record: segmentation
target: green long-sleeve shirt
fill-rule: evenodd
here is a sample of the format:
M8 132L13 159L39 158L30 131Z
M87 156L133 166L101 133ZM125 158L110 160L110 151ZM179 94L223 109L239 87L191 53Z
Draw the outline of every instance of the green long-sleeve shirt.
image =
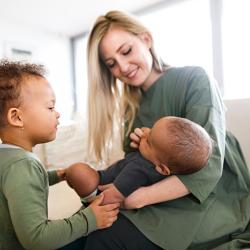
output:
M36 250L56 249L69 243L82 236L86 235L90 232L96 229L96 223L94 215L91 208L81 209L75 214L68 218L57 220L48 220L48 195L49 185L58 182L55 171L47 172L34 154L23 150L23 149L6 145L0 145L0 237L0 249L7 250L29 249Z
M226 133L224 107L220 94L215 84L210 81L204 70L198 67L185 67L181 68L171 68L152 85L147 91L143 92L138 113L132 127L152 127L156 120L164 116L175 116L187 118L203 126L214 140L214 149L211 158L205 167L194 174L178 176L192 194L182 198L149 206L137 210L123 212L139 229L146 236L155 243L165 249L171 250L198 249L210 249L230 240L234 236L244 232L250 220L250 178L248 170L238 144L232 136ZM129 138L126 138L124 145L125 151L129 152ZM223 165L225 158L228 163Z

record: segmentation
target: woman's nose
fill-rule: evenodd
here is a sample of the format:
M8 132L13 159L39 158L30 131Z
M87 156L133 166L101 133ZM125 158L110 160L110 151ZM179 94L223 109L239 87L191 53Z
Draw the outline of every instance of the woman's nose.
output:
M60 113L56 111L56 118L59 119L60 117Z
M119 64L119 67L122 74L126 74L128 72L129 66L129 65L125 60L121 60L118 64Z

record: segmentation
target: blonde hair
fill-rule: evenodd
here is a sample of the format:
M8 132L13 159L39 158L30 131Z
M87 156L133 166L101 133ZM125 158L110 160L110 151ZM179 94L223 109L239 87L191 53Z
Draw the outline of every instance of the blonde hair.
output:
M93 152L98 160L102 159L103 151L108 148L109 143L112 139L113 134L118 122L118 129L123 140L124 133L124 124L126 124L126 134L127 136L132 127L136 114L138 110L141 93L140 88L124 84L122 88L118 88L117 79L113 77L110 71L101 59L99 48L99 44L111 26L121 27L126 31L138 36L140 34L147 32L151 37L151 34L148 29L141 24L136 18L126 13L119 11L110 11L97 19L90 33L88 41L88 78L89 84L88 107L88 141L90 152ZM151 52L153 59L153 66L157 71L162 72L167 66L157 56L153 48L151 48Z

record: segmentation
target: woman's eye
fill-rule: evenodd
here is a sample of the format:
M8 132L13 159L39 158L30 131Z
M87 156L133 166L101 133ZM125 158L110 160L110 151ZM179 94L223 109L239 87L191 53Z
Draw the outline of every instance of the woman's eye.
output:
M132 48L128 48L124 53L123 51L123 55L128 55L132 50Z
M115 66L115 62L113 63L107 64L108 69L109 68L113 68Z
M107 60L105 63L108 68L110 68L114 67L116 62L114 61L116 60L111 59L113 60L109 59L111 60Z
M51 111L54 111L54 107L49 107L50 112Z

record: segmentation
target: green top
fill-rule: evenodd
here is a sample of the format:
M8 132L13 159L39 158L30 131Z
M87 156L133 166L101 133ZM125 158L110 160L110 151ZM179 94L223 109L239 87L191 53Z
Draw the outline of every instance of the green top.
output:
M2 144L0 147L0 235L0 249L13 250L23 249L42 250L59 248L87 234L96 229L96 223L94 215L91 208L81 209L75 214L68 218L57 220L48 220L48 198L49 184L53 184L59 181L55 171L46 172L42 165L35 155L20 148Z
M141 209L123 212L150 240L165 249L181 250L190 248L204 249L209 246L211 248L228 241L230 235L244 231L250 219L250 199L249 195L250 185L250 176L239 147L232 135L226 134L224 108L223 102L216 85L211 82L204 70L198 67L186 67L182 68L171 68L152 85L146 92L142 92L142 97L139 110L134 123L133 127L152 127L155 121L164 116L174 116L187 118L199 124L206 129L214 141L214 149L211 158L206 166L201 170L193 174L178 176L192 194L182 198L145 207ZM129 138L125 138L124 147L126 152L130 151L129 144ZM224 155L229 165L225 164L223 170Z

